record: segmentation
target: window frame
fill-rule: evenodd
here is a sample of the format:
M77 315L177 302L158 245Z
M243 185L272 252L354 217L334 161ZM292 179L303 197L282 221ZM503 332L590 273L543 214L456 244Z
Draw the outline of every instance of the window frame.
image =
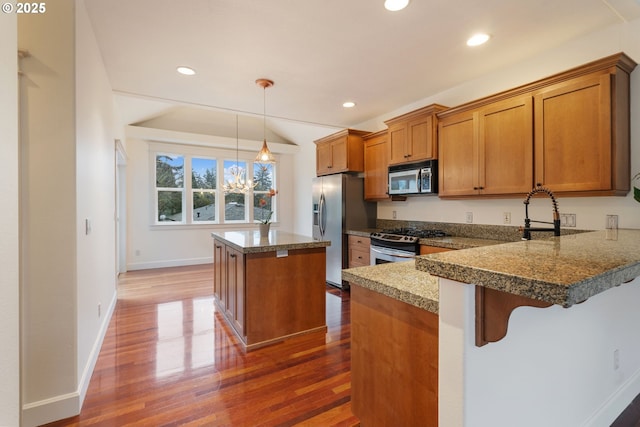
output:
M212 228L250 228L261 220L254 217L255 213L254 204L254 190L245 195L245 220L228 220L224 217L225 199L225 194L223 190L224 180L224 163L238 161L246 163L247 167L246 175L253 180L254 175L255 157L255 151L244 151L236 152L236 150L219 148L201 148L190 146L181 147L176 145L157 142L149 142L150 174L150 228L157 229ZM183 181L183 187L174 190L182 191L182 221L159 221L158 212L158 189L164 189L156 186L156 157L159 155L182 156L184 160ZM192 188L192 158L216 160L216 189L205 190L214 194L215 200L215 221L194 221L194 199L193 194L199 190ZM277 222L278 214L278 205L272 198L273 208L272 223ZM273 166L273 184L277 183L279 169L276 162ZM258 193L266 193L262 191Z

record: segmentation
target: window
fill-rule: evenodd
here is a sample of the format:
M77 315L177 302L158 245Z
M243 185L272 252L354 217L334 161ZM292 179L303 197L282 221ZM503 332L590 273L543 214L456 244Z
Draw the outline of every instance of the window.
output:
M268 164L254 163L253 168L253 179L255 184L253 201L254 207L254 221L259 221L263 222L269 219L274 220L273 214L275 211L275 205L272 191L275 187L274 172L274 164Z
M247 211L246 207L247 203L247 195L239 193L230 193L225 195L225 209L224 216L225 222L247 222ZM242 179L246 179L247 162L235 160L224 160L224 176L225 182L231 181L232 182L236 179L235 176L239 175Z
M254 153L244 153L244 159L233 151L233 161L229 150L185 148L173 153L162 143L152 144L150 160L154 163L152 182L154 182L152 207L153 224L162 226L173 225L218 224L231 223L248 224L270 218L273 222L276 218L276 204L271 192L275 188L276 164L262 164L253 162ZM235 180L235 173L239 173L243 180L249 177L256 185L253 191L246 194L224 194L223 185L228 180Z
M156 165L157 221L162 222L183 222L184 171L184 157L179 155L163 154L158 154L156 157Z
M216 219L216 167L217 163L215 159L197 158L193 157L191 162L192 180L191 184L193 207L192 211L193 215L193 222L214 222Z

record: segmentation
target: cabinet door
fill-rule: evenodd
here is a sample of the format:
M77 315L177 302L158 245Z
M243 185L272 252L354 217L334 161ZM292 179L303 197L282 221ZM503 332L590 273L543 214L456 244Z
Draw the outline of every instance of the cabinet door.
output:
M331 168L333 173L348 171L348 156L347 137L343 137L331 143L331 157L332 155Z
M234 327L240 336L244 337L245 317L245 283L244 258L242 253L232 248L227 247L228 261L227 278L229 286L229 307L227 311L228 317L232 322Z
M477 130L477 113L471 112L463 112L443 118L439 123L439 159L438 163L439 175L439 196L460 196L477 194L477 175L477 144L476 140Z
M225 245L214 239L214 295L223 310L223 314L226 308L225 304L226 298L226 264Z
M382 135L371 139L365 142L364 149L364 196L365 200L385 200L389 198L388 193L388 147L386 135Z
M321 144L317 144L316 151L316 157L317 163L316 167L318 176L330 173L332 173L332 148L330 142L326 142Z
M481 194L525 194L533 188L533 103L531 95L525 96L494 103L479 111L478 164L478 188Z
M407 126L408 136L408 141L407 148L408 160L412 161L421 161L435 158L437 153L437 143L434 139L435 132L434 134L433 124L434 120L432 115L430 115L410 121Z
M407 162L407 150L406 146L407 136L407 127L405 123L400 123L402 124L393 125L388 128L388 154L389 164L392 165Z
M612 189L611 90L611 74L582 77L552 86L535 96L535 182L543 184L555 192L592 191Z

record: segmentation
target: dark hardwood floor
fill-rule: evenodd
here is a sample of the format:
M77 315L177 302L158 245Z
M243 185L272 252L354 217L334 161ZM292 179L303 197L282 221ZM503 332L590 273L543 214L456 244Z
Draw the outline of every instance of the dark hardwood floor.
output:
M244 354L235 336L215 309L212 292L212 265L204 265L128 272L120 277L118 294L119 299L95 368L81 414L75 417L48 424L55 426L354 426L359 422L351 413L350 390L350 328L349 293L327 287L327 319L328 333L324 336L306 336Z
M119 281L118 302L96 365L80 416L52 423L46 426L320 426L357 426L359 421L351 414L350 389L350 328L349 293L327 287L327 318L328 332L325 338L305 337L243 354L235 336L214 307L212 291L212 265L127 272ZM611 426L613 427L640 427L640 395Z

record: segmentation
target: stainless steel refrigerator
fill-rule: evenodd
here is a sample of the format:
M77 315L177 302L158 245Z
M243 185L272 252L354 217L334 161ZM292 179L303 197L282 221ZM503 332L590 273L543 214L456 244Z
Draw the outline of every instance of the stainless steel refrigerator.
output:
M375 203L364 201L364 179L355 175L343 174L336 174L315 178L312 185L313 225L312 235L315 240L330 240L331 244L326 251L326 281L331 285L347 289L349 285L341 280L341 270L348 267L348 252L346 231L352 229L363 229L375 227L377 209Z

